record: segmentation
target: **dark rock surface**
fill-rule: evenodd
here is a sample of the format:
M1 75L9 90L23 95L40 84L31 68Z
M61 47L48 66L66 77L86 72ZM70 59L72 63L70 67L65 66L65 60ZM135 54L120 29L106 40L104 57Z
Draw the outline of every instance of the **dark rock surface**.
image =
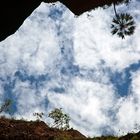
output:
M4 118L0 118L0 140L58 140L56 139L61 140L81 140L86 138L86 137L76 130L72 129L63 131L55 128L51 128L47 126L48 125L41 121L29 121L21 120L7 119L3 117Z
M47 124L42 121L29 121L21 120L9 119L4 117L0 117L0 140L140 140L140 132L136 133L130 133L124 136L119 137L111 136L105 136L90 138L85 137L85 136L78 131L73 129L67 130L61 130L54 128L50 128Z
M40 0L1 0L0 3L0 41L4 40L7 37L15 32L22 24L27 17L31 14L33 10L37 8L40 4L41 3Z
M101 7L105 5L111 5L113 2L116 3L124 1L125 0L59 0L59 1L68 7L75 15L79 15L83 13L92 9L94 9L98 7Z
M57 0L1 0L0 3L0 41L4 40L6 38L10 35L14 33L22 24L27 17L39 6L41 2L48 2L46 3L52 2L56 2ZM106 4L110 5L113 2L120 1L124 1L122 0L59 0L62 3L68 7L74 14L79 15L86 11L93 9L97 7L102 6Z

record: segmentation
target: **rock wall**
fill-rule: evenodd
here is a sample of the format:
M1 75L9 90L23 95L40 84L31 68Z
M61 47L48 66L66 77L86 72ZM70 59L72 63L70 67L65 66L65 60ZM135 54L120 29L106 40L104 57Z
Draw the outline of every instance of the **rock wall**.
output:
M39 6L41 2L45 2L49 3L51 2L55 2L58 0L1 0L0 3L0 41L4 40L6 38L10 35L14 33L22 24L24 21L33 11L35 9ZM102 6L106 4L110 5L113 2L120 1L124 1L122 0L60 0L60 2L61 2L69 8L74 14L79 15L86 11L93 9L94 9L97 7Z

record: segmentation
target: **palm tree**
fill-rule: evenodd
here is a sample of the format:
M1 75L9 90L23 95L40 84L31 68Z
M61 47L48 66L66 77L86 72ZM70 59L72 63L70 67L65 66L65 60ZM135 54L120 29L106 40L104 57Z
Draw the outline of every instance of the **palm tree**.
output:
M115 3L114 5L115 17L113 18L111 27L112 31L111 32L113 35L116 34L123 39L124 39L126 35L132 35L134 33L135 27L135 23L132 16L130 14L126 13L117 14L116 8L115 7Z

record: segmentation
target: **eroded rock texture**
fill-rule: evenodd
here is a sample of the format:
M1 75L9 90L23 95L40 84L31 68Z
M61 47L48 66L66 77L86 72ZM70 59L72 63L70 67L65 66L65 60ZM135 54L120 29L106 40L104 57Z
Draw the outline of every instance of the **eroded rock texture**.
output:
M55 2L58 0L1 0L0 3L0 41L4 40L7 37L12 34L21 26L24 21L33 11L35 9L39 6L41 2L47 2L47 3L51 2ZM86 11L93 9L100 6L109 5L113 2L121 1L125 1L123 0L60 0L60 2L67 6L74 14L79 15Z

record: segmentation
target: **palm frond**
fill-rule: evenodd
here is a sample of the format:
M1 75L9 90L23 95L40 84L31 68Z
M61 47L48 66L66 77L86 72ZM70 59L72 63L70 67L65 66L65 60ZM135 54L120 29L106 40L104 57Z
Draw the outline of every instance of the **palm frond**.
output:
M111 32L113 35L116 34L123 39L124 39L126 35L130 35L129 36L133 34L136 26L135 27L135 23L132 16L130 14L126 13L123 13L119 14L113 18L111 26L112 31Z

